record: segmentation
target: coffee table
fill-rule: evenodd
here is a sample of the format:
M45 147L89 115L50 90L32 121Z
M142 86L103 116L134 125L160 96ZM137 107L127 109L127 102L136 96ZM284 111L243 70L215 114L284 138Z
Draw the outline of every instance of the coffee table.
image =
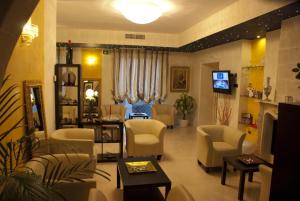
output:
M171 188L171 182L159 165L157 161L154 157L131 157L133 158L119 159L117 163L117 188L120 188L120 182L122 179L123 187L123 200L126 201L142 200L145 201L154 201L165 200L163 196L157 187L165 187L165 198L166 198ZM137 173L129 174L125 162L137 162L139 161L150 161L156 169L156 172L142 173Z
M239 191L238 194L238 200L243 200L244 189L245 181L245 177L247 173L249 174L248 177L248 181L251 182L253 181L253 174L254 172L258 172L259 170L258 166L261 164L268 165L266 166L271 166L270 164L263 160L255 156L252 156L257 158L258 163L250 165L247 165L242 162L237 158L240 156L230 156L226 157L227 156L223 157L223 167L222 171L221 184L224 185L225 185L226 177L227 163L233 166L235 169L240 171Z

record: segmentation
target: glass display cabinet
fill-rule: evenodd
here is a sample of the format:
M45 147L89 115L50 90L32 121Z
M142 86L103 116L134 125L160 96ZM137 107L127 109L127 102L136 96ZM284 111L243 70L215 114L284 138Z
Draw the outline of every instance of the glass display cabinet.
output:
M81 127L81 98L80 100L81 94L80 88L81 82L81 68L79 64L55 64L55 97L56 119L56 129L62 128L66 128Z

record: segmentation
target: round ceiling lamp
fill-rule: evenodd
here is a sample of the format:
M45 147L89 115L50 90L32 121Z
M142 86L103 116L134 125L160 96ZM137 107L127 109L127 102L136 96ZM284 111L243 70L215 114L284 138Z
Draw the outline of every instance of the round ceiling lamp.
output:
M157 1L153 0L152 1L148 0L128 0L124 1L120 0L118 3L117 8L122 14L125 18L137 24L147 24L152 22L156 20L162 15L163 11L162 7L161 7Z

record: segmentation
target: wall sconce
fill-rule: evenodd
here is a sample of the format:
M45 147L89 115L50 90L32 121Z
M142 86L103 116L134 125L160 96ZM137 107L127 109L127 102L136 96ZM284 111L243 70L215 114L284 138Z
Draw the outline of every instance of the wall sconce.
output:
M21 44L23 44L27 45L27 46L31 44L34 38L38 37L39 31L39 30L38 26L31 23L31 17L25 25L24 25L21 35Z
M92 65L96 64L96 60L97 60L95 56L88 56L87 59L87 63L88 65Z

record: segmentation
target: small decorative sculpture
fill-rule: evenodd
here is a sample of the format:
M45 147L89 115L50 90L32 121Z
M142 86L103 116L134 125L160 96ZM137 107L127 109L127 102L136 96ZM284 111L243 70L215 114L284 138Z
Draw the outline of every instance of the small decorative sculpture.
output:
M270 94L271 93L272 87L270 84L270 82L271 78L269 77L265 78L267 79L267 83L265 88L264 86L264 93L266 97L265 101L272 101L268 98Z
M249 98L250 97L254 97L255 91L256 90L252 87L252 83L249 83L247 89Z
M68 43L68 45L66 49L66 64L72 64L73 62L72 63L73 57L73 50L71 46L71 40L69 40Z

